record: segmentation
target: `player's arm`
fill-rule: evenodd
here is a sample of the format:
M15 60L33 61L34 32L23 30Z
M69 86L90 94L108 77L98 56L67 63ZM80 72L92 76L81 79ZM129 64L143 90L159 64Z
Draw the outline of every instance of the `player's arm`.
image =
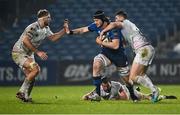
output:
M89 31L88 27L86 26L87 27L83 27L71 30L73 34L81 34L85 33Z
M62 39L62 37L65 33L65 29L61 29L60 31L55 33L50 36L48 36L49 40L50 40L54 42L60 39L61 37Z
M110 42L103 42L102 38L101 40L100 37L97 37L96 39L96 43L105 47L113 49L118 49L119 47L119 39L114 39Z
M115 97L117 96L110 95L109 100L119 100Z
M95 92L95 89L92 90L92 91L84 95L83 94L82 100L91 100L92 96Z
M88 26L83 27L71 30L69 28L69 24L68 20L65 20L64 23L64 28L66 33L70 35L75 34L82 34L88 32L89 32Z
M116 99L119 100L129 100L127 95L125 91L119 91L117 96Z
M106 28L102 30L100 34L100 38L102 39L102 37L104 34L106 32L115 28L122 28L123 24L122 26L122 22L111 22Z
M34 47L30 40L31 39L28 35L24 35L23 38L23 43L26 47L39 56L42 60L46 60L48 57L46 53L42 51L40 51L36 48Z
M33 52L35 53L38 52L38 48L37 50L33 45L30 40L31 38L29 36L25 35L23 37L23 44L29 49Z

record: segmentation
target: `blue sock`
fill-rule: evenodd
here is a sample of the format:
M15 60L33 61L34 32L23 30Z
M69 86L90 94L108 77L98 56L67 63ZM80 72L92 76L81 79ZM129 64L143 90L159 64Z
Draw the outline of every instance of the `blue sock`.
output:
M93 77L93 83L96 87L96 93L100 96L101 95L100 92L101 79L101 76L97 76L99 77Z

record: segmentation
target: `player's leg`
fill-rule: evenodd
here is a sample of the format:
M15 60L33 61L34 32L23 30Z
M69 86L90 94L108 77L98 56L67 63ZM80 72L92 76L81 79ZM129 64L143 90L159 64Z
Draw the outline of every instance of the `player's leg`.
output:
M151 100L151 96L152 97L150 94L146 94L136 90L134 91L136 96L137 96L139 100Z
M31 81L30 86L28 90L28 96L30 97L32 89L33 89L35 82L35 78L32 80ZM24 69L24 73L27 77L28 75L28 73L29 75L31 71L28 69ZM38 65L38 67L39 67L39 66ZM40 68L39 69L40 71Z
M32 89L33 89L35 82L35 77L30 83L30 85L28 89L28 98L25 99L31 101L32 101L32 98L30 97ZM26 77L27 75L28 77L28 75L31 71L29 69L25 69L24 67L23 71Z
M24 93L25 95L25 99L28 99L34 84L35 77L37 76L40 70L38 65L34 60L33 58L26 58L28 59L24 62L23 67L24 69L23 70L26 76L26 77L19 91Z
M158 97L159 101L165 99L177 99L177 97L173 95L159 95L159 99Z
M28 98L25 99L30 102L32 101L31 94L33 88L35 83L35 77L30 83L30 85L28 89ZM27 76L30 72L30 71L26 69L28 71L24 73L26 74L25 75ZM25 70L24 69L24 71L25 71Z
M32 85L36 76L39 72L40 70L38 64L35 62L34 57L33 55L29 56L25 54L19 53L12 53L13 59L14 60L16 64L18 64L25 74L26 77L20 89L19 90L19 91L16 96L17 97L24 101L28 101L29 97L31 91L29 90L32 90ZM28 93L29 91L29 95Z
M93 66L93 83L96 87L96 93L100 96L101 95L100 92L101 78L102 77L101 73L105 66L109 65L110 64L110 60L104 55L102 54L97 55L94 59Z
M30 86L28 90L28 96L30 99L31 93L35 83L35 79L31 81L33 82L30 83Z
M17 52L12 52L12 58L15 63L22 69L22 62L25 62L26 59L24 54ZM25 100L25 95L22 91L21 93L19 89L19 92L17 92L16 97L22 100Z
M92 91L82 96L82 100L91 100L93 96L96 92L94 88Z
M112 55L110 55L110 58L113 64L114 63L116 65L118 73L121 79L125 82L126 86L128 89L130 93L130 95L133 101L136 102L138 100L134 93L133 83L130 79L129 81L129 73L130 69L128 63L127 56L122 52L123 53L119 53Z
M117 70L119 73L119 74L122 78L125 83L125 84L128 89L130 93L131 98L135 103L138 99L136 95L135 96L134 89L133 82L130 78L129 80L129 67L118 67ZM124 74L125 73L127 74Z
M147 67L147 66L142 65L135 62L135 63L132 64L132 67L130 73L130 79L134 82L136 82L150 89L152 92L156 90L156 89L149 77L145 74Z
M157 101L159 94L158 88L155 86L153 84L149 77L146 75L146 71L149 65L150 64L151 64L153 58L155 53L154 48L153 50L152 46L146 46L142 48L137 52L132 65L130 73L130 79L134 82L136 82L150 89L153 95L152 101L155 102Z

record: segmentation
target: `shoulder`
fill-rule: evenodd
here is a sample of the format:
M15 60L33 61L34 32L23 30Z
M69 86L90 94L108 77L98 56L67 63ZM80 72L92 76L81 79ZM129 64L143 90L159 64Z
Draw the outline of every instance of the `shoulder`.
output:
M93 31L97 29L97 27L95 23L92 23L88 25L88 29L91 31Z
M92 23L87 26L89 27L97 27L95 23Z
M126 19L122 22L125 23L129 23L131 21L127 19Z
M127 19L122 22L124 24L134 24L129 20Z
M29 31L36 31L39 27L38 23L36 22L35 22L31 24L26 27L26 30Z

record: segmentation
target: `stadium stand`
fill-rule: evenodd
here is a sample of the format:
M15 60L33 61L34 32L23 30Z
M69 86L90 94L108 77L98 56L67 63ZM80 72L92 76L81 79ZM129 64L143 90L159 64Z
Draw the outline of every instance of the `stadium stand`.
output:
M46 7L51 12L52 18L52 25L50 26L53 31L57 31L62 27L64 18L68 18L70 21L70 27L75 28L88 25L92 22L92 15L96 10L100 9L104 10L107 15L113 20L114 13L119 9L125 9L129 15L129 19L133 22L135 22L142 32L147 36L154 46L159 47L162 41L164 43L174 36L180 29L180 0L90 0L92 1L86 0L78 0L78 4L76 0L56 0ZM95 39L97 35L93 33L89 33L82 35L66 36L55 44L47 41L43 44L41 48L48 51L50 61L51 60L60 60L67 59L71 60L78 59L91 59L97 54L100 49L95 43ZM2 32L0 34L0 45L1 49L0 51L3 56L0 57L0 59L11 59L10 53L13 45L20 35L26 26L36 20L36 15L31 13L29 17L27 16L20 19L17 28L8 27L8 31Z

